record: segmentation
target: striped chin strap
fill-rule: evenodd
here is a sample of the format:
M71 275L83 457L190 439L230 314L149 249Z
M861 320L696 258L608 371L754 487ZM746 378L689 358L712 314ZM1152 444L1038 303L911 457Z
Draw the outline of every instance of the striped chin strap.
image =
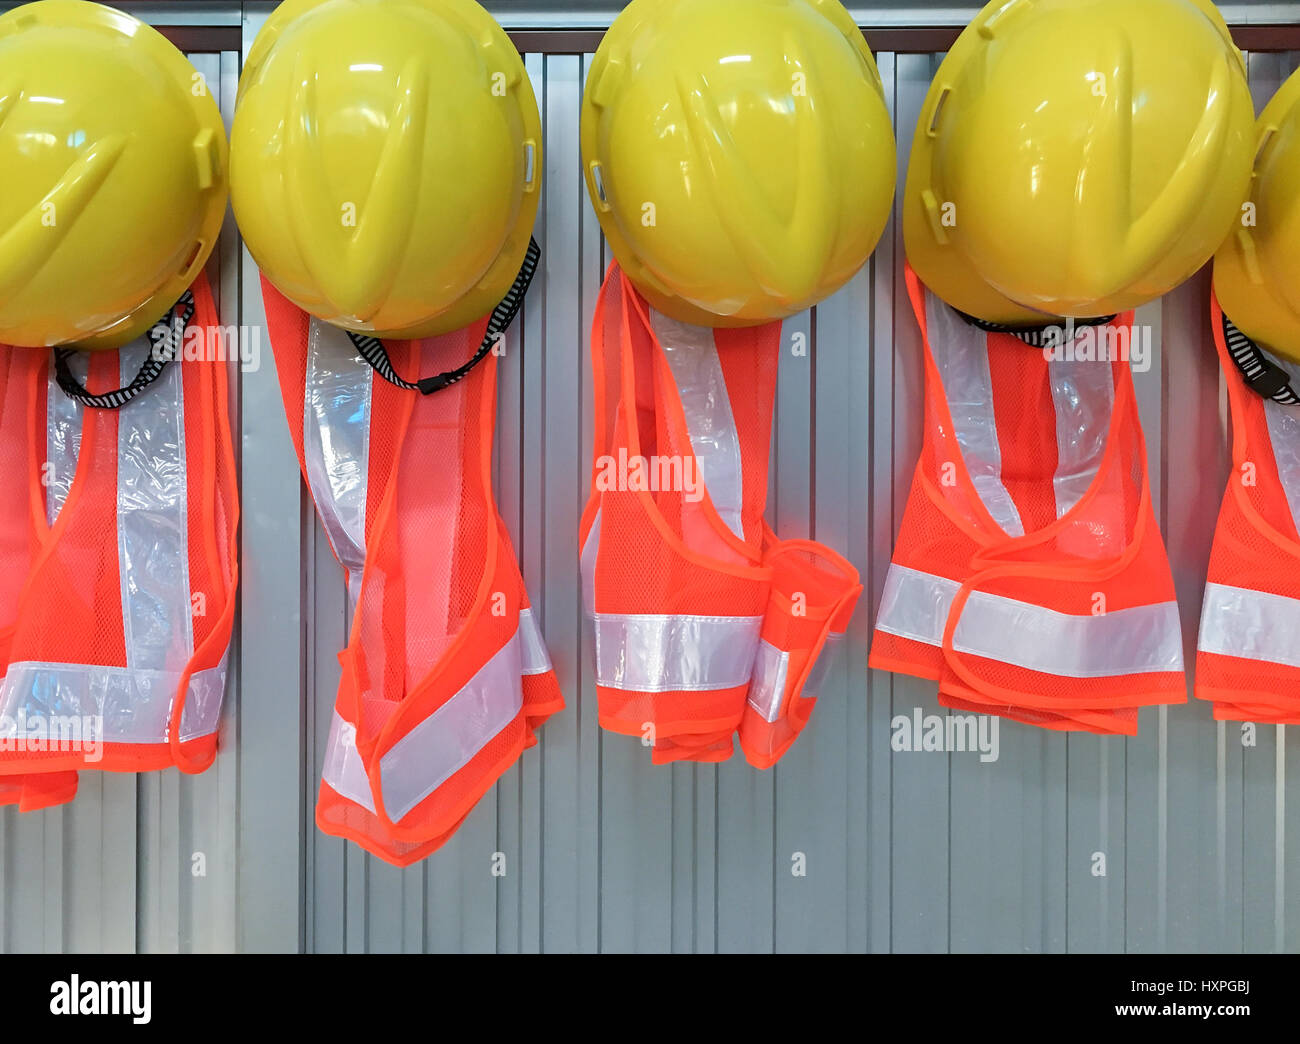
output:
M1073 338L1075 330L1088 327L1108 325L1116 319L1116 315L1082 319L1063 318L1040 325L1023 326L991 322L957 311L958 315L967 323L987 333L1006 334L1017 338L1030 347L1045 348L1065 343Z
M1292 373L1274 360L1254 341L1244 333L1224 314L1222 318L1222 326L1226 348L1247 386L1262 397L1283 405L1291 406L1300 404L1300 396L1291 385Z
M64 347L54 348L55 375L58 386L69 397L87 407L101 409L117 409L129 402L158 379L168 364L181 356L181 349L185 333L195 313L195 301L192 291L187 289L173 307L149 332L149 339L152 346L134 379L128 384L107 393L92 394L73 374L69 363L78 350Z
M409 382L396 373L387 350L380 338L348 331L348 335L361 358L367 362L380 377L401 389L418 391L425 395L432 394L462 380L484 359L498 339L512 323L519 310L539 264L541 252L536 240L531 237L522 266L512 285L500 303L493 309L482 342L473 356L461 366L443 373Z

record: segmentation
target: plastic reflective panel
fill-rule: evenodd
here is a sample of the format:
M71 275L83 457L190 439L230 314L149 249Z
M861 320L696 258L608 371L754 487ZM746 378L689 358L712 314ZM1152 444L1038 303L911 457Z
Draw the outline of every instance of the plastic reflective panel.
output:
M743 475L740 442L712 330L671 319L652 309L650 315L652 330L662 349L676 384L692 446L704 485L720 518L737 537L743 540Z
M1177 603L1169 601L1111 611L1101 615L1073 615L975 590L966 603L953 635L953 650L1059 676L1082 678L1183 670L1182 642Z
M1206 584L1197 648L1202 652L1271 662L1300 668L1300 645L1295 638L1300 632L1300 601L1289 597L1210 582Z
M61 390L52 376L47 386L47 474L46 497L47 523L52 526L68 496L75 473L80 447L84 407ZM75 378L84 385L88 371L88 356L84 353L76 353L69 358L69 367Z
M886 577L876 629L921 643L937 646L941 644L952 602L960 588L959 582L891 563Z
M180 670L156 670L87 665L23 662L10 665L4 680L0 711L5 721L14 723L19 735L33 735L36 728L45 729L50 717L102 720L102 734L98 738L106 742L148 744L166 743L168 725L181 677ZM182 743L217 731L225 682L225 660L217 667L192 674L179 730Z
M790 655L765 640L761 640L754 660L752 676L746 701L769 723L778 721L787 683Z
M581 566L586 618L591 631L596 684L627 691L656 692L721 690L748 683L758 651L763 617L739 617L644 614L594 614L595 565L599 547L601 519L597 513L582 551Z
M1264 401L1264 406L1270 440L1279 476L1293 520L1300 532L1300 409L1280 404L1271 400ZM1286 371L1292 382L1293 387L1300 386L1300 366L1266 351L1267 358Z
M597 684L629 691L651 692L723 690L748 683L752 672L763 620L761 616L737 617L641 614L597 614L593 622Z
M820 696L831 670L839 661L843 653L845 635L843 633L831 632L810 671L802 692L803 698L816 698Z
M951 416L956 440L962 451L963 463L977 492L993 520L1010 536L1023 536L1024 528L1019 512L1001 477L1001 456L993 402L993 391L985 332L968 323L938 298L927 291L927 326L930 349L940 376Z
M166 366L156 381L118 411L118 542L127 666L133 669L179 672L194 652L189 570L186 473L181 362ZM120 376L124 387L134 378L151 347L146 339L119 350Z
M544 639L531 608L527 608L520 611L519 629L518 634L520 643L521 667L522 674L527 675L544 674L552 670L552 664Z
M646 614L594 614L595 566L599 549L601 518L597 513L581 553L581 567L586 618L591 631L595 680L598 685L627 691L660 692L721 690L748 683L759 647L763 616L737 617Z
M356 727L343 719L336 710L332 714L331 725L322 767L322 780L340 795L374 813L374 804L364 765L355 747Z
M962 319L960 315L927 290L927 325L931 350L941 378L964 463L979 496L995 522L1010 536L1024 535L1023 520L1002 479L1002 465L989 360L989 334ZM1047 366L1056 427L1057 465L1052 479L1057 518L1063 517L1076 506L1095 480L1106 447L1115 397L1112 365L1095 357L1077 358L1071 349L1087 338L1113 337L1116 326L1078 328ZM1044 351L1025 345L1024 351Z
M601 513L597 511L580 554L580 567L583 601L587 618L590 620L595 611L595 571L600 545Z
M1064 358L1049 361L1049 377L1056 421L1058 461L1053 483L1056 496L1056 512L1058 519L1073 509L1094 482L1105 449L1114 402L1114 383L1111 365L1104 362ZM1086 336L1098 336L1098 331L1115 329L1110 326L1076 331L1075 342Z
M1061 677L1082 678L1183 670L1181 633L1176 602L1163 602L1117 610L1098 616L1063 614L1052 609L976 590L968 597L954 631L953 650ZM894 565L887 578L877 629L927 644L941 646L952 602L960 586L955 581Z
M401 819L467 763L517 716L523 704L521 642L517 632L484 666L469 683L411 731L381 758L380 767L386 813L394 822Z
M532 642L521 614L520 629L478 672L472 680L402 738L379 760L385 810L390 820L399 821L467 763L517 715L523 704L521 677L526 673L538 673L535 658L530 671L525 655ZM323 781L341 795L375 814L376 810L367 773L355 745L355 727L334 713L322 774Z
M319 516L334 553L347 571L350 603L355 607L363 569L373 368L359 357L345 331L313 319L310 323L303 418L304 461Z

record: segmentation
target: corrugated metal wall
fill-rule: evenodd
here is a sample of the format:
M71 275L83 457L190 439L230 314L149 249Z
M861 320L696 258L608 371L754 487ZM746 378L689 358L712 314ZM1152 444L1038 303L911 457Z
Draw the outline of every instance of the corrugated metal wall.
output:
M545 120L544 264L502 361L497 456L498 494L569 705L439 854L401 872L313 829L312 810L347 622L343 583L300 484L264 336L262 366L243 375L240 397L244 510L242 608L221 756L205 776L84 777L73 806L26 816L0 811L0 950L621 951L1162 951L1300 950L1300 798L1285 803L1288 753L1296 776L1300 730L1261 726L1252 747L1201 704L1144 711L1137 739L1066 737L1003 722L996 762L971 754L892 752L891 719L939 710L932 684L866 670L867 640L919 444L921 373L918 336L901 280L902 242L895 222L871 263L842 293L791 325L810 334L812 354L781 361L770 512L782 536L813 535L849 555L869 588L810 727L776 770L760 774L739 760L717 767L653 767L635 740L600 734L581 630L575 535L590 463L589 321L607 258L579 176L576 124L589 55L528 53L526 60ZM1227 462L1224 400L1206 319L1205 274L1142 313L1158 334L1155 366L1137 377L1159 515L1174 565L1189 651ZM937 55L878 54L900 142L899 175ZM224 322L262 322L256 273L229 223L213 267ZM1252 86L1261 105L1300 58L1298 54L1250 56ZM232 112L238 54L194 55ZM209 23L230 10L247 47L270 5L204 6ZM563 13L506 2L491 6L526 26L565 24ZM870 25L930 22L932 6L895 5ZM201 4L144 4L147 18L172 24L188 20ZM1296 20L1292 5L1253 5Z

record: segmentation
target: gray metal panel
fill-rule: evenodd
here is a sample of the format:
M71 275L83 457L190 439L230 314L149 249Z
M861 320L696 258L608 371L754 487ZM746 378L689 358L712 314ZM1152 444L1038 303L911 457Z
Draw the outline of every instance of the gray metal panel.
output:
M781 535L816 535L858 566L867 590L812 724L780 766L763 774L744 765L654 767L637 740L600 733L577 592L576 527L587 490L592 437L589 324L607 256L578 175L576 117L590 55L530 54L525 59L545 119L544 264L502 359L496 464L497 494L569 705L439 854L402 872L315 830L311 817L348 620L342 578L300 485L264 331L262 367L242 375L239 399L244 503L241 613L220 757L206 775L86 776L74 805L33 815L0 810L0 950L622 951L871 950L1031 951L1300 950L1300 863L1285 845L1300 836L1300 800L1286 801L1287 753L1294 767L1300 729L1260 727L1253 748L1200 704L1144 712L1136 740L1067 737L1003 722L998 761L984 765L976 755L891 752L892 719L939 712L933 684L866 670L866 645L920 442L920 341L903 285L899 210L871 264L839 295L788 326L812 334L810 357L782 354L770 505ZM1208 331L1205 273L1142 313L1157 333L1158 359L1137 381L1160 520L1167 539L1189 644L1194 633L1211 534L1227 468L1226 405ZM224 322L263 323L257 274L228 221L210 271ZM900 187L914 123L939 55L878 55L899 139ZM488 5L510 25L597 25L620 4L570 6L500 0ZM915 3L857 12L869 24L939 24L964 20L974 8ZM239 4L139 6L155 22L229 24ZM1300 55L1251 55L1252 86L1262 104ZM232 112L237 54L193 56ZM1280 5L1227 5L1234 20L1279 20ZM273 4L249 3L242 8L246 47ZM193 877L194 855L206 856L206 877ZM806 857L807 877L791 874L795 855ZM492 876L494 854L505 856L505 877ZM1106 855L1106 876L1092 872L1096 852Z
M892 231L893 265L876 267L878 282L890 292L885 304L892 321L891 337L872 344L872 351L893 355L892 382L882 382L872 389L871 409L882 417L882 434L890 440L890 460L869 476L878 496L891 492L888 547L901 521L921 440L922 346L902 275L901 190L905 180L911 137L929 84L942 56L900 55L895 58L895 81L885 87L894 94L894 117L898 147L898 187ZM949 755L910 752L888 755L892 764L889 795L891 880L889 941L883 947L921 953L949 948L950 784ZM939 711L935 686L914 678L874 673L868 677L884 683L866 694L874 702L877 692L890 694L890 722L896 715L933 714ZM887 550L873 543L874 569L872 574L873 616L889 557ZM871 753L886 757L891 732L887 731Z
M625 0L572 0L559 7L552 0L484 0L484 4L507 29L540 28L606 28L627 4ZM942 0L890 0L873 4L844 3L859 25L883 28L892 27L940 26L965 27L985 5L978 3L961 4ZM1260 3L1249 0L1218 0L1217 5L1231 23L1271 23L1294 20L1294 13L1287 2Z

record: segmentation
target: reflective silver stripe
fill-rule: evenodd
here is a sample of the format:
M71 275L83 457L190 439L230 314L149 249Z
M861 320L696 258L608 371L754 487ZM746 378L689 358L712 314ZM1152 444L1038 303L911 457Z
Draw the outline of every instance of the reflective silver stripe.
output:
M1300 668L1300 600L1265 592L1212 583L1206 584L1198 640L1198 649L1202 652L1270 662Z
M927 290L926 294L927 338L943 387L943 392L951 415L955 438L961 450L965 468L982 502L995 522L1011 537L1024 536L1024 527L1017 508L1001 478L1000 448L993 405L993 390L985 333L962 319L956 312Z
M582 551L581 564L586 618L591 629L596 684L628 691L711 691L739 686L750 681L758 649L763 617L731 617L654 614L610 614L593 612L595 568L600 538L601 516L597 513Z
M552 664L544 639L531 608L520 610L519 635L521 650L521 672L525 675L543 674L552 670Z
M1273 455L1283 490L1293 522L1300 532L1300 412L1293 406L1288 406L1266 399L1263 404ZM1269 359L1286 370L1295 384L1300 385L1300 369L1269 353Z
M953 650L1060 677L1085 678L1183 670L1180 624L1176 602L1163 602L1112 611L1102 615L1075 615L976 590L969 597L954 632ZM960 586L954 581L892 564L876 629L931 645L941 645L952 600Z
M1181 635L1177 603L1172 601L1116 610L1098 616L1065 614L1044 607L976 591L970 598L955 630L953 646L955 651L985 657L1027 669L1070 678L1098 678L1150 672L1182 672L1183 666Z
M356 605L364 562L364 539L367 493L369 441L373 370L357 353L345 331L312 318L309 326L303 420L304 463L318 514L335 555L348 572L350 604Z
M601 514L598 509L581 551L580 558L580 567L584 607L588 615L593 614L596 608L595 595L595 574L600 542Z
M84 407L62 391L51 373L47 386L47 438L45 482L47 524L52 526L69 494L76 470L82 431ZM76 352L69 357L69 367L75 378L85 386L90 353Z
M747 684L751 677L763 620L762 616L745 617L600 613L591 618L594 635L596 683L626 691L651 692L680 691L715 691Z
M188 515L182 363L166 366L153 384L117 410L118 448L117 509L119 565L127 668L178 674L194 653L188 546ZM134 379L152 346L145 338L118 351L122 387Z
M164 744L181 673L175 671L54 663L22 662L10 664L0 691L0 734L33 734L33 719L66 718L94 719L103 732L96 737L108 743ZM217 732L225 681L226 662L224 656L221 665L192 674L178 733L183 742Z
M743 540L743 474L740 442L712 329L679 322L650 309L652 331L663 350L676 385L701 479L720 518L736 536Z
M334 710L322 770L322 780L340 795L374 814L375 809L364 765L355 747L356 732L355 726L344 719Z
M820 695L829 673L842 654L843 642L845 635L841 632L831 632L827 637L826 641L805 683L802 694L804 698L814 698Z
M988 334L962 319L955 311L927 291L927 321L931 351L938 367L964 463L979 496L995 522L1013 537L1025 533L1019 512L1001 478L1001 462L988 353ZM1058 459L1053 481L1058 519L1073 509L1094 482L1105 448L1114 401L1113 369L1110 362L1075 358L1064 348L1048 364L1049 380L1055 411ZM1097 335L1094 329L1079 329L1074 339Z
M891 563L887 573L876 625L877 630L929 645L940 646L953 600L961 586L959 582Z
M1056 420L1058 460L1053 482L1055 493L1057 518L1062 517L1075 507L1095 480L1105 450L1114 401L1114 379L1112 366L1106 362L1074 359L1067 357L1051 359L1047 364ZM1084 330L1076 333L1076 338L1096 335ZM1111 534L1117 528L1112 526L1106 531Z
M386 814L394 822L400 820L471 760L517 716L523 705L521 676L525 673L524 648L526 642L518 630L463 688L397 742L380 760L380 774ZM376 809L364 764L356 748L354 727L334 712L322 774L323 781L342 796L374 813Z
M747 700L748 704L770 724L779 718L787 681L789 665L789 653L778 648L762 638L756 652Z
M765 640L760 640L747 701L768 723L775 723L782 715L784 696L788 680L790 654L779 649ZM827 637L800 692L801 699L814 699L818 697L831 668L839 653L844 634L832 632Z

